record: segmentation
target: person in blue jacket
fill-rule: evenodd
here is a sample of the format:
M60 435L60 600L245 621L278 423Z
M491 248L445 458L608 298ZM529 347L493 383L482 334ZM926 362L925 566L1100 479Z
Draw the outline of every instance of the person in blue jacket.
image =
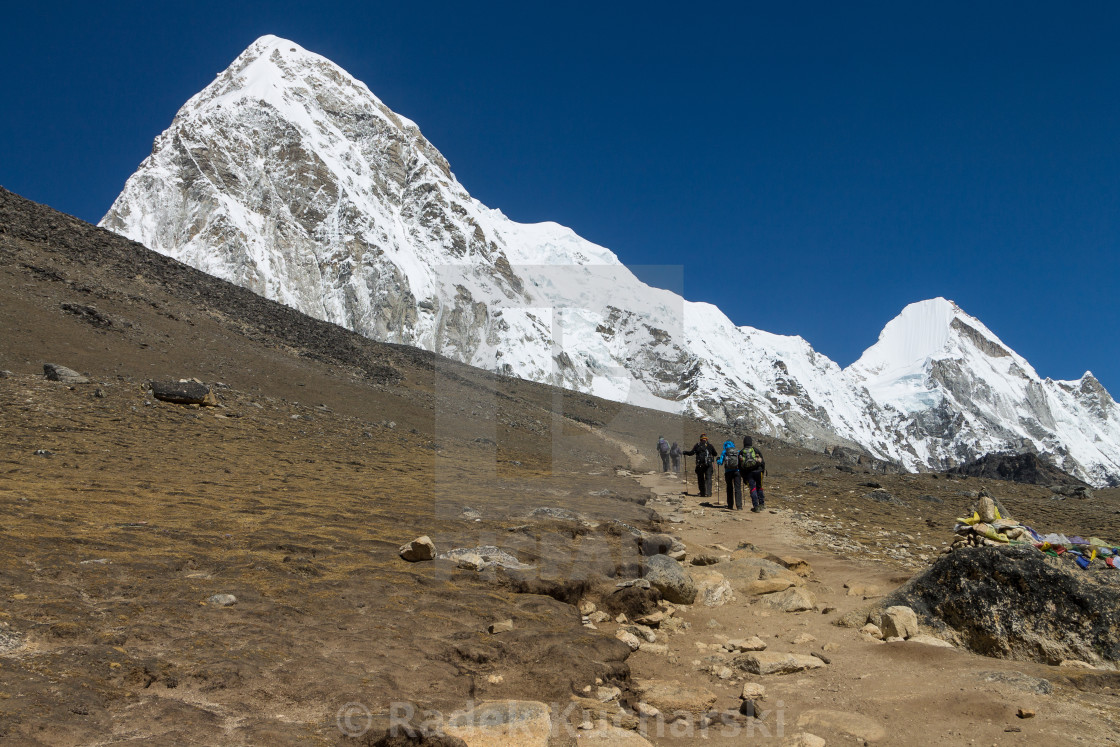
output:
M739 468L740 464L739 453L736 449L733 441L728 440L724 444L723 453L718 457L717 462L723 466L725 472L726 496L727 510L743 510L742 479Z

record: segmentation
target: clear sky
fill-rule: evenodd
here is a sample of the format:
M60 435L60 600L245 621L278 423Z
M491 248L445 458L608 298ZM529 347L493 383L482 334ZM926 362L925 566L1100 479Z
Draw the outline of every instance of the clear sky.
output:
M628 265L682 265L686 298L717 304L736 323L801 337L842 365L852 363L905 304L940 295L955 300L1047 376L1071 380L1090 368L1116 397L1120 391L1120 3L952 2L533 3L365 2L18 3L6 7L0 33L0 186L92 222L98 221L179 107L262 34L277 34L329 58L363 81L392 109L416 121L474 197L520 221L554 220L613 250Z

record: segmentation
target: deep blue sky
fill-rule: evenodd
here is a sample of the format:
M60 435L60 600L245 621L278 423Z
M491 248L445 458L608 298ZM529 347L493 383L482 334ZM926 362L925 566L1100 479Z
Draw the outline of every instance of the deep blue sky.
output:
M1120 397L1120 87L1120 3L654 3L380 3L20 3L7 8L0 36L0 186L96 223L179 108L261 34L277 33L335 61L365 83L390 107L417 122L474 197L520 221L554 220L613 250L629 265L682 264L686 298L716 303L737 323L800 336L844 366L853 361L903 305L939 295L955 300L1047 376L1070 379L1090 369ZM742 270L725 272L731 258Z

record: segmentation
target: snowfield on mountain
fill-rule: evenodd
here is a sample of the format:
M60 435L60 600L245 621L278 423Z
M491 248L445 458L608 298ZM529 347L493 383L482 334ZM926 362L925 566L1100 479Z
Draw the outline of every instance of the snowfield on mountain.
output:
M980 322L942 297L912 304L885 327L877 343L845 370L802 340L735 324L716 308L640 282L612 252L555 223L519 224L472 198L415 123L391 111L367 87L330 61L282 38L259 38L208 86L184 105L102 220L101 225L217 277L374 339L417 346L484 369L647 407L725 421L744 431L774 436L817 448L843 444L912 469L944 469L988 453L1036 451L1092 485L1120 484L1120 409L1090 372L1075 382L1045 380Z

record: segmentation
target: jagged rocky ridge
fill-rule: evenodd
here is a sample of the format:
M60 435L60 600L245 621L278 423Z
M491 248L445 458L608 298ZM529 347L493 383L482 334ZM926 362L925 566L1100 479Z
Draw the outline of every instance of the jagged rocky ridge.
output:
M993 451L1044 453L1063 469L1098 486L1120 482L1120 410L1090 373L1075 383L1045 380L978 321L944 298L913 304L886 326L877 344L845 370L801 339L734 325L718 308L642 284L613 254L555 223L519 224L472 198L415 124L388 109L368 88L333 63L281 38L258 39L207 87L184 105L102 220L101 225L212 274L374 339L418 346L479 367L649 407L698 415L813 446L851 445L910 469L947 468Z

